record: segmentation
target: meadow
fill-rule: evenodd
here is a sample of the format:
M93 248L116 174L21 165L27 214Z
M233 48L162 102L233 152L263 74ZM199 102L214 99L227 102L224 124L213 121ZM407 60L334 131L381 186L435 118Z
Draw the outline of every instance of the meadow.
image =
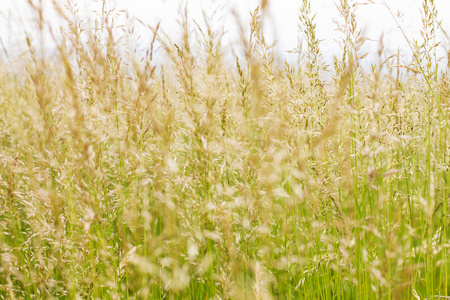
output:
M119 27L114 21L118 12L104 3L102 11L89 23L80 18L76 6L54 6L66 25L58 32L49 32L39 1L32 1L38 32L22 41L24 52L15 61L0 57L0 299L450 299L449 205L450 187L449 149L450 85L448 66L439 70L436 38L446 32L439 25L440 14L431 0L422 0L422 35L406 38L413 59L406 62L397 54L385 53L383 39L369 71L361 67L365 38L356 20L358 6L349 0L337 1L342 53L331 65L325 65L309 0L299 1L299 22L303 43L296 63L281 63L272 47L265 39L263 29L267 0L251 14L251 24L242 24L238 47L242 53L231 58L223 42L224 30L216 25L224 12L220 8L204 16L206 26L197 26L181 5L178 37L168 37L160 26L147 26L150 42L147 53L139 58L133 50L135 37L132 26ZM52 36L57 46L55 55L47 55L44 39ZM165 63L154 57L164 53Z

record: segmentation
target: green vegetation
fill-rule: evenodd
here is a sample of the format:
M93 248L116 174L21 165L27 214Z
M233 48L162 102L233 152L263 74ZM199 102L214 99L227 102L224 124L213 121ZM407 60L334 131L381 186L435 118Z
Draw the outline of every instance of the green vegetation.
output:
M267 1L251 14L250 35L241 34L241 55L232 62L222 44L223 30L217 25L223 11L206 14L204 29L189 20L186 10L180 13L179 39L174 44L159 27L147 27L153 39L142 61L133 54L133 29L125 27L123 37L117 37L114 12L105 6L93 27L79 19L76 7L56 8L67 25L55 37L59 53L53 58L45 54L46 27L39 4L34 7L42 36L27 36L27 52L17 61L0 63L0 299L433 299L450 295L449 221L450 167L449 137L450 81L447 73L438 74L436 51L438 16L432 0L423 0L421 37L416 41L405 35L415 57L411 63L402 65L398 56L385 54L381 40L379 56L368 74L360 66L365 39L356 21L357 6L348 0L338 3L343 55L330 68L324 65L309 0L300 2L299 24L304 41L298 65L278 64L272 46L266 43L262 30ZM170 61L163 66L155 59L157 44Z

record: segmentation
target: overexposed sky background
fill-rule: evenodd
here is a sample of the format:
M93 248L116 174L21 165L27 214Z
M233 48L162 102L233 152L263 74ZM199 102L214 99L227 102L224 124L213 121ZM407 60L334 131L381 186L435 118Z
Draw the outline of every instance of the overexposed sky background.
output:
M384 33L384 44L387 51L394 53L399 48L406 54L410 52L405 41L393 18L386 7L382 4L383 0L374 0L374 4L359 5L357 12L357 18L360 26L371 41L368 42L365 50L375 54L380 36ZM269 0L269 15L265 22L267 39L277 41L277 49L281 56L289 57L286 51L297 47L299 37L298 26L299 7L303 4L301 0ZM163 30L170 36L176 36L177 29L178 9L183 0L107 0L107 4L110 8L116 7L115 11L126 10L131 15L150 25L155 25L160 21ZM25 38L25 32L30 32L32 16L27 0L0 0L0 37L7 49L18 42L23 42ZM213 3L225 6L225 28L229 32L226 38L230 43L238 39L236 32L236 22L232 14L227 12L234 10L239 14L244 25L249 24L249 12L262 2L259 0L188 0L189 16L201 24L202 16L201 9L213 7ZM336 41L338 35L333 19L340 19L333 0L311 0L312 10L316 14L317 32L318 38L323 40L321 49L327 61L331 62L333 55L340 53ZM385 0L395 14L409 38L420 40L421 18L420 12L422 0ZM438 20L442 20L442 27L450 33L450 20L447 16L450 11L450 0L434 0L439 13ZM102 1L88 0L71 0L71 4L76 2L80 11L84 16L92 15L92 11L101 12ZM51 0L43 0L45 9L45 16L49 23L57 26L59 20L52 11ZM141 27L137 26L137 33L143 36L150 34ZM445 48L441 47L439 55L445 56ZM67 0L58 0L59 4L65 4ZM359 0L359 4L367 3L368 0Z

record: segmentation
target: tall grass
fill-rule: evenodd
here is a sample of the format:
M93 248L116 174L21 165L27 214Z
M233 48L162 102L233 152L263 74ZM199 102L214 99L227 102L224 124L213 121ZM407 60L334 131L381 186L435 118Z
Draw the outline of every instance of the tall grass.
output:
M437 57L438 13L432 0L423 0L421 8L423 27L418 41L407 37L414 59L409 63L400 62L399 56L386 53L381 38L377 58L367 73L361 66L366 39L356 20L358 5L354 0L340 0L336 20L343 55L336 58L332 69L324 64L310 0L300 2L299 27L306 46L298 51L301 58L299 65L279 64L273 46L266 41L263 30L268 1L251 13L250 32L242 24L239 48L242 54L230 60L221 25L225 9L215 1L211 13L204 12L204 26L190 21L187 6L180 6L179 37L166 36L162 28L147 26L151 44L142 59L133 51L134 25L117 28L117 12L105 3L92 24L80 19L76 6L55 7L66 25L60 32L49 32L57 45L57 56L48 57L43 41L48 33L40 2L32 2L41 36L26 36L27 53L18 61L0 63L0 298L5 299L369 299L428 299L449 296L449 181L448 128L450 88L447 72L439 74ZM168 61L160 65L157 50L164 53Z

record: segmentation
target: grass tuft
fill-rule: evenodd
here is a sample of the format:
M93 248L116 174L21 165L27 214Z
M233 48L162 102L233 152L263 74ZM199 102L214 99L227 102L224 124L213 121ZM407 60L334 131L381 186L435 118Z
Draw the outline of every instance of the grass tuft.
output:
M124 26L119 21L126 13L106 5L89 21L81 18L76 5L52 3L65 25L57 32L45 23L43 2L29 0L39 35L27 34L19 61L0 58L0 299L380 299L428 299L449 296L449 220L450 167L448 129L450 89L448 72L439 72L436 41L440 27L438 12L432 0L422 0L422 35L415 41L402 32L414 57L407 63L396 53L387 53L381 36L378 54L367 73L362 67L366 38L357 21L358 1L338 0L336 22L342 56L335 58L332 70L324 63L310 0L302 0L299 10L299 28L305 46L295 50L300 58L297 64L280 64L273 44L268 44L263 31L269 0L250 13L249 27L237 22L240 35L232 58L224 30L225 7L215 0L203 14L203 20L191 21L187 4L179 5L178 36L168 36L160 26L145 26L150 38L146 53L138 53L135 24L145 24L128 18ZM49 56L44 45L49 36L56 45L56 55Z

